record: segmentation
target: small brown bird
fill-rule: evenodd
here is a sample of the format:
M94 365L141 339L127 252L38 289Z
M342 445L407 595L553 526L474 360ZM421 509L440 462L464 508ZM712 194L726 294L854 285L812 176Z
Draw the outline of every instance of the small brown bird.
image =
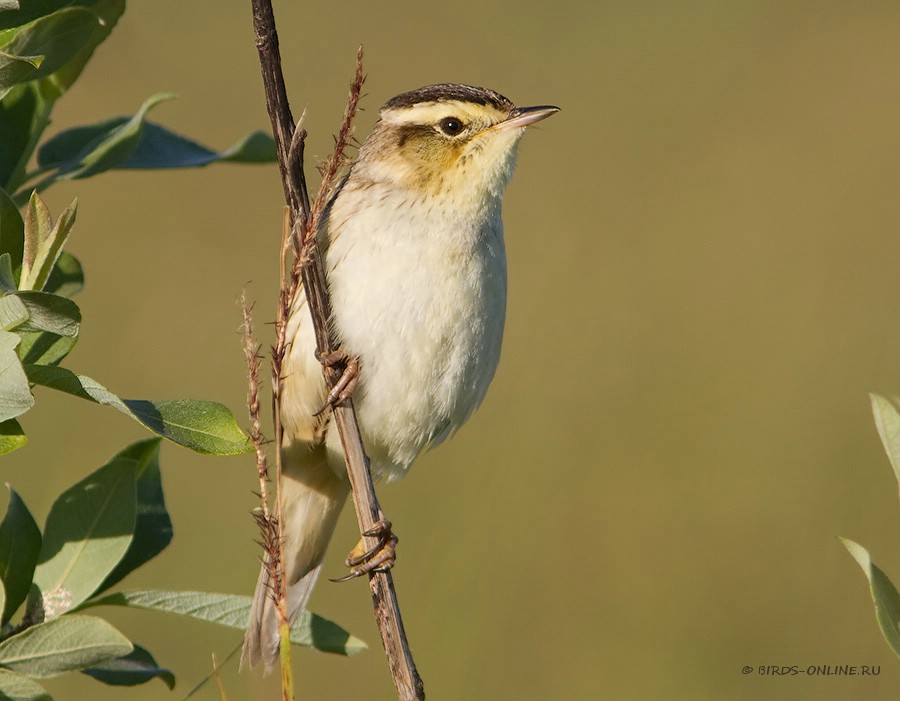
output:
M333 309L333 325L347 355L359 359L361 371L353 399L374 478L393 480L403 476L420 452L441 442L466 421L483 399L499 361L506 306L506 264L500 202L515 165L516 147L527 126L558 112L557 106L518 107L495 91L458 84L438 84L400 94L383 105L379 119L329 205L318 232ZM316 416L326 397L326 388L302 289L293 303L287 331L291 344L285 363L282 417L284 429L282 490L289 614L292 620L305 607L321 569L322 559L350 489L339 438L329 412ZM280 638L265 565L258 580L241 663L271 665L277 658Z

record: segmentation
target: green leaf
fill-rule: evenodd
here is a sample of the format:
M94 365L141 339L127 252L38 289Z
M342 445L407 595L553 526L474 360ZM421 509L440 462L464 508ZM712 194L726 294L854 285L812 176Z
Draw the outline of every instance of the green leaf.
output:
M9 292L15 292L17 288L11 262L11 257L9 253L2 253L0 256L0 291Z
M270 136L258 131L244 137L223 152L218 152L173 132L158 124L147 122L143 137L136 151L119 167L133 169L200 167L219 161L255 163L275 161L275 149L274 142Z
M9 419L0 423L0 455L11 452L27 444L27 438L20 424L14 419Z
M77 337L81 319L80 312L76 304L67 298L50 292L30 291L30 286L43 284L47 281L60 253L54 245L63 242L57 238L57 229L70 227L64 220L65 214L48 233L48 239L38 240L32 232L26 236L22 267L23 291L18 291L16 287L10 253L0 253L0 328L6 330L17 329L22 332L33 331L44 331L71 338ZM43 205L38 198L38 211L30 211L28 229L49 227L49 212L46 224L38 223L43 217L40 209ZM56 279L59 289L66 286L62 271ZM77 276L81 266L75 260L73 273ZM64 266L72 267L72 260L62 258ZM71 290L78 282L76 276L69 283Z
M79 159L82 154L90 150L96 143L101 141L128 123L131 118L122 116L109 119L90 125L77 126L60 132L47 139L41 146L37 154L38 164L41 169L63 168ZM150 123L145 119L144 128Z
M0 624L6 625L19 607L25 600L28 594L41 546L42 539L40 531L27 507L17 493L7 484L10 494L9 505L5 516L0 525L0 573L6 593L6 598L0 619Z
M82 290L84 285L84 274L80 263L75 257L63 250L57 260L44 287L44 291L56 294L65 297L71 297Z
M21 273L18 288L22 290L42 290L55 266L74 224L77 207L77 199L62 213L54 226L49 210L34 190L27 206L24 222L24 230L25 240Z
M20 338L15 334L5 331L0 331L0 422L16 417L31 408L34 403L27 378L15 350Z
M43 61L45 56L13 55L0 50L0 100L7 94L14 85L27 81L37 76L37 70Z
M21 339L17 352L22 363L41 365L56 365L68 354L77 342L77 335L62 335L48 331L24 331L22 326L28 319L28 307L16 296L0 296L0 327L15 328ZM74 257L63 251L45 284L46 293L52 293L58 297L67 297L79 291L83 285L83 277L80 264ZM51 311L62 312L61 316L51 314L59 323L53 326L69 334L81 327L77 324L80 314L76 307L59 302L51 296ZM16 287L9 277L9 254L2 254L0 258L0 291ZM47 314L41 314L38 318L44 318Z
M96 14L86 9L77 7L68 7L36 20L15 33L14 38L1 49L9 56L32 61L34 64L30 71L12 70L13 75L7 77L3 72L3 62L0 58L0 99L16 83L49 76L74 59L89 43L101 21Z
M368 647L364 641L352 635L337 624L329 620L308 611L303 611L298 616L291 628L291 641L295 644L313 648L323 652L339 654L349 656L359 653ZM245 624L242 629L247 629Z
M147 590L143 591L118 592L87 602L82 608L104 605L115 605L169 612L242 630L247 629L252 599L248 596L224 594L208 592ZM291 639L293 643L316 648L321 651L351 656L367 648L366 644L334 623L304 610L292 626Z
M17 673L4 670L0 670L0 701L4 701L8 699L12 701L52 701L50 695L38 684L27 677Z
M12 295L8 295L3 299L15 298L21 301L29 317L18 328L23 331L47 331L64 337L73 338L77 336L80 328L81 315L78 306L72 300L51 293L34 291L23 291Z
M42 546L33 578L41 597L40 605L46 619L55 618L79 605L94 593L125 555L133 539L136 514L136 461L117 457L63 493L52 506L45 525ZM31 609L38 602L29 601Z
M160 438L153 438L135 443L120 452L116 457L134 460L137 466L136 498L137 502L137 515L133 540L124 557L99 587L97 593L104 591L116 584L127 575L153 558L168 546L172 538L172 524L164 502L159 463Z
M173 94L157 93L146 100L135 115L126 121L115 126L110 122L104 123L104 129L97 134L68 159L61 161L52 158L48 160L45 156L48 145L56 143L52 139L39 151L38 160L40 167L55 167L59 170L41 185L45 186L55 180L84 178L95 175L111 168L118 167L128 159L136 149L144 131L146 114L159 103L174 98ZM54 145L50 150L51 155L57 152Z
M0 30L23 25L43 16L51 14L59 9L62 4L59 0L27 0L15 4L21 5L21 9L6 8L0 3ZM84 4L77 2L66 2L73 5Z
M7 7L0 3L0 30L9 29L13 27L19 27L46 15L51 15L64 5L83 5L88 3L76 1L63 3L58 0L25 0L25 2L17 2L13 0L12 5L18 5L20 9L13 7Z
M87 9L96 16L92 30L83 46L50 75L43 77L31 85L44 94L50 104L70 87L80 74L95 49L111 32L125 8L125 0L67 0L65 11L78 7L82 13ZM62 12L60 0L29 0L20 11L0 12L0 30L12 27L19 27L40 18L44 22L60 22L56 16ZM59 27L55 27L50 37L56 44L61 42ZM67 18L70 30L73 18ZM32 28L26 27L16 33ZM70 32L69 41L73 38Z
M275 158L274 140L262 132L254 132L244 137L225 151L217 152L151 121L145 121L141 137L131 156L112 167L124 169L150 169L200 167L219 161L250 163L274 162ZM127 124L128 118L119 117L95 125L76 127L59 133L42 145L37 155L41 168L56 168L64 169L81 158L81 154L99 139Z
M27 365L26 370L29 380L34 383L62 391L112 407L138 421L151 430L169 440L204 454L231 455L252 452L253 448L228 409L221 404L202 400L179 400L157 401L121 399L91 378L77 375L64 368L35 365Z
M133 649L132 644L117 630L104 620L92 616L68 615L51 621L35 625L3 641L0 645L0 665L15 672L38 678L52 677L66 672L94 666L107 660L126 655Z
M28 321L29 316L28 311L24 303L19 297L14 294L0 294L0 329L5 332L19 327Z
M109 660L99 665L82 670L86 674L106 684L116 686L133 686L144 683L156 677L160 678L171 691L175 685L175 677L168 669L160 668L149 651L135 644L133 652L125 656Z
M72 338L61 336L48 332L28 332L20 334L22 340L18 348L18 355L23 364L56 365L68 354L77 342L77 337Z
M26 207L23 219L24 225L24 244L21 280L25 280L35 263L39 246L41 241L50 237L53 226L52 217L48 207L38 194L37 191L33 191ZM30 287L25 287L20 284L19 289L34 289Z
M140 169L194 167L204 166L219 159L220 155L203 145L170 131L161 125L148 122L142 139L138 147L129 159L121 164L122 168Z
M9 254L14 279L18 279L16 272L21 267L24 243L24 223L16 206L4 190L0 189L0 254ZM3 167L5 154L3 145L6 140L6 135L0 141L0 172ZM0 107L0 133L3 133L2 112L2 107Z
M900 414L889 400L875 394L870 394L873 413L877 430L894 471L899 485L900 483Z
M271 135L262 131L255 131L247 135L221 154L221 159L225 161L244 163L266 163L275 162L277 158L275 143Z
M17 85L10 90L0 103L0 133L3 137L0 141L0 184L11 196L21 186L26 168L33 152L48 122L52 102L40 88L45 79L37 81ZM18 256L13 255L14 268L21 264L21 244L18 250ZM2 240L4 236L0 230L0 248L7 250Z
M68 61L57 71L51 76L45 78L40 81L46 83L45 89L52 87L56 92L57 96L66 91L77 79L84 67L90 59L95 49L109 36L125 9L125 0L75 0L70 3L88 9L98 17L98 21L94 27L91 37L74 58Z
M0 184L13 194L28 178L25 170L49 120L53 104L77 79L95 49L111 32L125 8L125 0L70 0L62 10L60 0L30 0L26 8L19 12L8 12L0 14L0 27L17 26L36 17L43 17L37 22L14 33L18 36L44 25L43 37L57 48L72 49L76 35L85 28L77 26L80 21L91 25L90 32L83 44L75 53L67 58L60 53L50 53L36 74L42 76L27 83L15 85L0 103L0 132L4 138L0 140ZM43 183L43 188L51 183L52 179ZM44 75L52 69L52 74Z
M167 400L153 401L124 399L124 403L132 414L142 423L153 431L179 444L204 454L223 455L234 455L252 452L252 447L229 410L219 403L203 400Z
M874 603L877 622L885 639L895 655L900 656L900 595L890 580L883 571L874 565L867 550L855 542L845 538L838 538L861 567L869 582L871 595Z

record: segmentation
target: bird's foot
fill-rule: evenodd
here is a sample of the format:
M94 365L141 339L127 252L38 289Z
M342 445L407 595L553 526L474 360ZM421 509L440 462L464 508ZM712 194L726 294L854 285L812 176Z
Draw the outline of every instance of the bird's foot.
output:
M350 573L342 577L330 580L334 582L344 582L372 572L386 571L392 568L395 563L398 538L391 530L392 526L391 522L382 516L370 529L362 533L362 537L374 537L378 539L378 543L374 546L367 549L362 538L346 558L345 563L350 569Z
M343 350L339 349L325 353L321 352L317 349L315 354L317 359L326 367L339 369L341 374L338 380L330 390L323 403L312 415L317 416L321 415L326 409L331 408L351 398L358 381L360 366L359 359L346 354Z

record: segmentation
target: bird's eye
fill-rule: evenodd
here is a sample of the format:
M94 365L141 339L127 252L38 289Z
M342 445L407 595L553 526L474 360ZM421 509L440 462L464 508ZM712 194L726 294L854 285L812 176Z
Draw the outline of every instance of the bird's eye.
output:
M439 127L443 133L449 136L457 136L462 132L465 126L461 120L455 117L445 117L439 121Z

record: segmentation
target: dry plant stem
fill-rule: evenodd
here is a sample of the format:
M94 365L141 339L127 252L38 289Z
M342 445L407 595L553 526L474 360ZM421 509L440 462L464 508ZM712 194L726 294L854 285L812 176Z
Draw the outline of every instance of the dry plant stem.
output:
M304 201L301 193L306 190L305 177L303 172L290 172L288 154L294 133L294 123L287 97L281 66L280 51L273 10L270 0L251 0L256 41L266 94L266 98L276 144L279 165L287 203L292 212L302 212L304 218L309 209L308 198Z
M263 521L268 523L270 519L268 492L268 470L264 436L261 429L259 395L260 346L254 340L252 321L252 305L247 304L246 289L241 294L240 302L243 320L242 328L243 334L244 350L248 368L248 407L251 424L250 437L255 449L260 487L259 495L260 501L260 511Z
M220 701L228 701L228 699L224 684L219 673L221 667L218 662L214 652L212 655L212 665L213 669L212 673L214 676L219 694Z
M302 166L304 130L295 129L283 81L275 22L270 0L252 0L254 23L268 109L275 139L296 256L289 278L283 281L276 326L277 341L273 354L276 392L276 445L281 446L280 412L277 407L282 363L286 346L285 326L299 281L303 284L315 331L319 352L324 353L335 351L338 345L331 334L328 321L331 317L330 301L316 241L317 222L323 212L337 172L342 164L362 86L361 48L357 58L357 69L344 121L336 141L334 152L326 167L321 188L311 209ZM398 697L403 700L424 699L424 689L408 647L390 572L374 572L369 575L376 616ZM381 517L352 403L348 401L334 408L334 416L341 438L361 534L370 530ZM330 390L340 377L340 369L324 367L326 381ZM376 544L377 538L367 537L364 541L369 548Z
M248 367L248 406L251 422L250 438L255 447L260 488L260 510L256 516L262 535L265 554L264 563L268 570L279 619L279 628L282 641L279 657L281 666L283 701L290 701L294 698L290 643L290 625L287 613L285 580L282 565L284 561L282 523L282 505L279 497L276 503L276 516L274 520L269 509L268 486L269 480L264 436L261 429L259 395L260 346L254 341L251 309L246 302L246 294L242 293L240 302L243 316L243 335L245 355ZM279 455L275 460L280 480L281 460ZM277 381L273 393L277 395L281 391ZM276 424L276 436L281 432Z
M290 623L285 612L283 616L279 613L280 620L279 627L279 652L281 679L283 701L293 701L295 696L294 691L294 684L292 670L290 663L291 659ZM278 603L281 604L283 600Z
M281 489L283 468L281 450L283 431L280 406L283 387L283 379L282 366L286 348L285 333L287 317L282 299L276 324L276 345L272 353L273 388L272 392L273 406L273 417L276 445L275 453L277 490L275 504L276 512L277 538L272 551L275 564L270 575L278 617L280 642L279 656L283 701L294 701L294 687L291 660L290 625L287 603L287 590L284 571L284 545L283 516L284 508ZM285 216L283 224L283 237L288 235L289 218ZM285 296L284 282L282 281L281 297Z
M338 350L327 321L331 315L330 301L315 234L317 223L328 199L322 194L327 192L343 158L343 152L348 142L352 120L355 115L363 80L360 49L357 58L357 68L342 126L336 141L334 152L326 167L322 184L302 235L301 253L295 264L299 263L302 281L312 316L319 350L323 355ZM400 699L424 699L424 689L409 648L390 571L368 573L376 618L394 682ZM360 533L370 532L383 515L377 500L352 401L345 401L331 409L342 442ZM338 367L325 365L324 370L329 390L341 379L341 371ZM376 536L362 536L366 548L375 547L379 542Z
M278 156L286 202L291 212L300 212L303 219L308 205L301 193L306 189L302 171L292 173L288 168L291 139L295 131L281 71L278 41L271 2L267 0L252 0L253 19L260 62ZM284 701L292 701L294 697L289 636L285 636L285 631L289 631L290 623L287 611L286 592L283 567L284 560L283 549L284 543L281 492L278 488L275 503L277 531L276 543L266 542L270 574L282 642L279 657ZM281 297L276 325L276 344L272 354L273 388L272 394L275 443L276 481L280 486L282 469L281 452L283 429L281 423L280 400L282 388L282 366L285 350L286 300L287 292L282 281Z
M279 604L279 616L283 618L282 624L288 624L285 599L286 591L284 584L283 569L280 565L283 561L280 501L277 505L277 517L273 519L269 507L268 485L269 479L264 437L261 429L259 395L260 346L254 341L251 309L246 300L245 291L240 299L243 316L243 326L244 348L248 369L249 382L248 397L248 406L251 423L250 437L255 447L260 488L260 510L256 516L262 534L267 566L270 570L270 580L272 584L273 596ZM292 689L292 679L288 678L283 688ZM294 698L292 693L285 698ZM282 668L283 676L286 669Z

